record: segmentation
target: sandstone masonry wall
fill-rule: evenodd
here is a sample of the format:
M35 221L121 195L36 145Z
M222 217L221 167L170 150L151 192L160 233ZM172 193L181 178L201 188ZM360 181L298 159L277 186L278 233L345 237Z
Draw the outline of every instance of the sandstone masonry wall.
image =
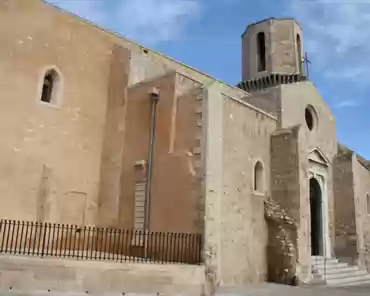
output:
M178 265L163 265L151 264L98 262L42 258L44 259L15 256L0 256L0 292L8 293L10 286L13 293L48 293L48 289L52 293L61 294L59 293L99 295L105 294L128 295L136 293L140 295L156 295L161 294L173 296L177 295L196 296L203 295L204 285L204 266ZM16 277L13 270L17 270Z
M254 92L249 96L245 97L245 100L249 103L277 117L280 113L280 88L278 85L277 87L273 87L266 89Z
M124 138L126 127L127 96L127 87L129 71L129 52L125 49L116 45L112 51L111 70L109 77L110 81L108 93L108 99L106 119L101 159L99 198L98 224L102 226L111 227L117 226L118 221L120 192L121 190L120 183L122 168L122 159L124 155Z
M340 152L334 160L333 165L334 192L335 216L335 253L338 258L353 263L357 261L356 217L354 183L353 169L352 162L354 157L352 153L346 153Z
M310 238L309 211L308 162L304 132L300 126L296 126L291 128L278 130L272 135L271 142L271 192L272 199L278 203L287 213L291 217L297 222L297 228L295 236L298 240L295 242L297 247L297 268L296 273L301 281L306 281L310 273L310 246L309 242Z
M355 206L356 231L357 237L357 244L358 260L361 267L367 267L370 271L370 214L368 211L368 207L366 197L366 195L370 193L370 172L362 163L358 161L356 155L353 159L353 171Z
M272 18L248 26L247 30L242 36L242 53L243 65L242 63L243 80L248 80L267 75L272 73L291 74L300 72L300 63L298 60L298 51L296 39L298 33L301 37L302 42L302 31L298 24L292 19L279 19L277 20ZM265 33L266 70L260 72L257 65L258 57L257 35L261 32ZM301 46L303 52L303 42Z
M4 112L2 129L5 141L0 143L0 150L4 156L1 162L0 183L4 198L0 213L3 218L52 221L79 224L92 224L101 223L109 227L117 223L117 209L120 173L124 153L122 135L127 128L122 118L127 110L125 102L126 84L136 87L138 83L147 83L167 73L176 71L189 78L176 79L176 91L180 108L184 112L170 118L171 130L167 136L174 139L177 124L183 129L176 134L182 133L187 119L195 124L191 132L195 134L194 151L190 151L186 162L178 164L190 173L192 164L197 175L201 174L203 163L200 143L205 137L200 136L202 127L201 101L186 93L189 83L204 84L204 89L216 84L221 91L239 100L249 94L237 88L231 87L201 72L100 28L88 22L39 0L2 1L0 8L0 40L3 45L0 50L0 78L2 99L1 107ZM57 67L61 72L63 83L63 100L58 106L50 108L39 102L44 71L48 65ZM167 143L169 149L183 151L182 141L178 138ZM196 225L202 224L203 216L198 214ZM248 105L259 113L264 112ZM62 159L59 155L69 155Z
M221 246L221 285L242 285L265 280L267 271L266 249L267 243L267 227L264 216L264 201L270 194L270 136L276 127L276 121L247 107L224 96L223 101L223 159L222 168L223 194L221 200L220 216ZM254 192L254 166L258 160L263 163L263 189L259 192Z
M147 161L149 148L149 136L151 124L151 101L149 95L150 91L156 86L160 91L160 97L157 108L156 136L154 146L151 215L151 230L156 231L191 232L201 232L200 213L202 207L199 203L201 198L201 148L200 137L202 133L202 92L199 84L190 79L176 73L172 73L165 76L133 86L128 90L128 100L124 146L124 155L122 161L121 192L119 208L119 226L126 228L134 228L134 219L133 215L135 184L135 164L141 161Z
M1 1L0 10L0 82L1 96L0 105L2 112L0 129L3 136L0 142L0 152L2 156L0 168L0 187L2 192L0 214L1 218L31 220L40 219L48 221L78 224L94 224L97 210L103 137L105 127L108 101L113 43L100 34L91 34L90 27L76 25L70 18L66 18L48 5L36 0ZM45 71L50 67L56 66L61 74L62 89L61 100L56 106L40 103L41 90Z
M281 108L279 118L279 126L283 128L290 127L301 124L307 140L306 145L307 154L313 149L318 148L323 153L325 158L331 163L337 152L336 123L334 115L311 81L306 81L287 85L282 85L280 97L281 103ZM305 119L305 108L310 105L313 107L317 116L314 128L311 132L307 126Z

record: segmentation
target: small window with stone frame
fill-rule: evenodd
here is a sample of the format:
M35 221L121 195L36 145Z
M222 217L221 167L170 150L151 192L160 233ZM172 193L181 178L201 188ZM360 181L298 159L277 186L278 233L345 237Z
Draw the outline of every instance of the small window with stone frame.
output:
M41 96L40 100L44 103L56 105L58 100L59 92L61 91L60 87L60 74L54 69L49 69L45 74L43 78L43 82Z
M255 164L254 169L254 177L253 190L258 193L263 193L264 189L264 169L263 165L261 161L257 161Z

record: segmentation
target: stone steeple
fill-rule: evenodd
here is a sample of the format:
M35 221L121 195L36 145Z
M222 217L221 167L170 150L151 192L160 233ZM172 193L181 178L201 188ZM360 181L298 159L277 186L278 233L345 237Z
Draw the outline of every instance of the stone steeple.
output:
M275 19L274 17L248 26L242 37L242 81L257 80L262 77L271 77L272 74L304 76L303 51L303 40L302 31L299 25L294 19L288 18Z

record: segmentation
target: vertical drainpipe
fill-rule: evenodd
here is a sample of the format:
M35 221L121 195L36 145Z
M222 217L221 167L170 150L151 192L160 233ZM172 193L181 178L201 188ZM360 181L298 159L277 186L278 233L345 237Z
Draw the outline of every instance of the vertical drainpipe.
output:
M156 129L156 114L157 104L159 100L160 94L159 90L157 88L153 88L149 94L151 102L151 120L150 135L149 144L148 163L148 167L145 197L145 208L144 225L144 229L148 234L150 230L151 205L151 191L152 183L153 161L154 147L155 143Z

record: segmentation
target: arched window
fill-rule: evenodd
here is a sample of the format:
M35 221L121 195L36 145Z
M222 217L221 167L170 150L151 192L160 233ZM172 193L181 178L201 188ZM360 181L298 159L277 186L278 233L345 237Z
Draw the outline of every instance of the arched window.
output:
M257 66L258 72L265 71L266 69L266 50L265 33L263 32L261 32L257 34L257 56L258 54L257 61Z
M367 208L367 212L370 216L370 196L369 192L366 196Z
M302 74L304 74L304 62L302 56L302 50L301 39L299 34L297 34L297 55L299 67L299 72Z
M45 103L47 103L55 105L59 103L60 97L61 87L62 89L61 82L60 72L53 68L48 70L47 70L44 75L40 100Z
M264 169L262 163L259 161L257 161L254 167L254 191L257 192L262 193L264 189Z

